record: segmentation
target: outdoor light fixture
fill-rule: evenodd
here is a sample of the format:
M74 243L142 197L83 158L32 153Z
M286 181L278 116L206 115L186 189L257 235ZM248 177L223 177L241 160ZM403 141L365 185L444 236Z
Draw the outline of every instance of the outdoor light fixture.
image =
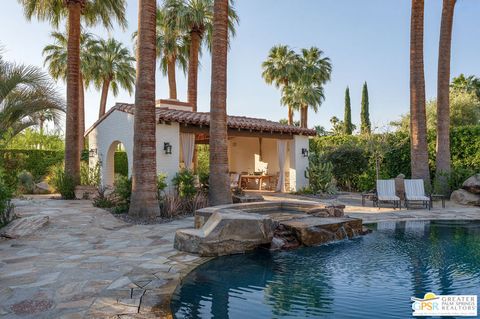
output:
M306 148L302 148L302 153L303 157L308 157L308 150Z
M163 148L165 152L165 154L170 155L168 154L172 154L172 145L168 142L164 142L164 148Z
M95 147L94 149L90 149L89 152L89 157L95 157L97 154L97 150Z

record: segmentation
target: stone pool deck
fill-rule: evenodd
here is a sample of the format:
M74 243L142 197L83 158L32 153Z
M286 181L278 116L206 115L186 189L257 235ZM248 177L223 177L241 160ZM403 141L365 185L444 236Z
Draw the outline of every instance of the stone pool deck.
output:
M47 215L50 219L49 223L33 235L17 239L0 240L0 318L157 318L167 316L165 312L169 307L170 297L182 277L191 270L208 259L180 252L173 248L175 229L193 226L193 217L155 225L133 225L127 224L101 209L94 208L90 201L79 200L71 201L40 199L30 200L15 200L16 212L18 216Z
M135 225L127 224L103 210L92 207L91 202L82 200L72 201L52 200L38 197L31 200L16 200L16 213L21 216L42 215L50 216L50 223L32 235L17 239L0 240L0 318L151 318L168 317L170 296L183 277L192 269L210 259L179 252L173 248L174 233L179 228L193 227L193 217L155 225ZM399 211L358 206L354 195L352 199L339 197L336 202L347 204L346 215L362 218L366 222L417 219L480 219L480 208L462 207L448 204L446 209ZM274 194L263 194L268 199L288 198ZM288 196L290 201L300 197Z

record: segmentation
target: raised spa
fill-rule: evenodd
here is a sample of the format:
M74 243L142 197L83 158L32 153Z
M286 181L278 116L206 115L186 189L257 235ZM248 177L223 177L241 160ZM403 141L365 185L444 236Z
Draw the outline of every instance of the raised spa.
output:
M180 250L205 256L219 256L246 252L262 246L274 249L289 249L301 246L313 246L357 236L364 233L361 219L346 217L343 212L344 206L326 205L309 201L267 201L255 203L246 203L211 207L199 210L195 214L195 228L177 230L175 238L175 248Z

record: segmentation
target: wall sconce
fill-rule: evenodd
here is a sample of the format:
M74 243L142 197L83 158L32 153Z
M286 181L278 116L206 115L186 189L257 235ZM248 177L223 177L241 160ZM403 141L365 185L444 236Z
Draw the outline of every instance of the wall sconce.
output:
M89 152L89 157L95 157L97 154L97 150L95 147L94 149L90 149Z
M164 153L168 155L172 154L172 145L168 142L164 142L164 146L163 150L166 152Z
M306 148L302 148L302 149L301 153L303 157L308 157L309 152L308 151Z

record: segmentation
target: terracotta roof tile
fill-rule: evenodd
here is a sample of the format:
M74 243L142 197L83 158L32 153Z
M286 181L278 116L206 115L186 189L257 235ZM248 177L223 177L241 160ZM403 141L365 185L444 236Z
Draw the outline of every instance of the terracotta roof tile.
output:
M302 128L295 126L281 124L270 120L240 116L227 116L227 126L232 129L243 129L255 131L259 131L276 133L297 134L312 136L316 136L316 131L311 129ZM176 122L184 124L195 125L209 126L210 120L210 113L204 112L194 112L162 108L156 108L156 113L157 121ZM134 104L118 103L111 109L114 109L132 114L134 113ZM102 120L101 117L87 133ZM106 115L110 113L109 111Z

